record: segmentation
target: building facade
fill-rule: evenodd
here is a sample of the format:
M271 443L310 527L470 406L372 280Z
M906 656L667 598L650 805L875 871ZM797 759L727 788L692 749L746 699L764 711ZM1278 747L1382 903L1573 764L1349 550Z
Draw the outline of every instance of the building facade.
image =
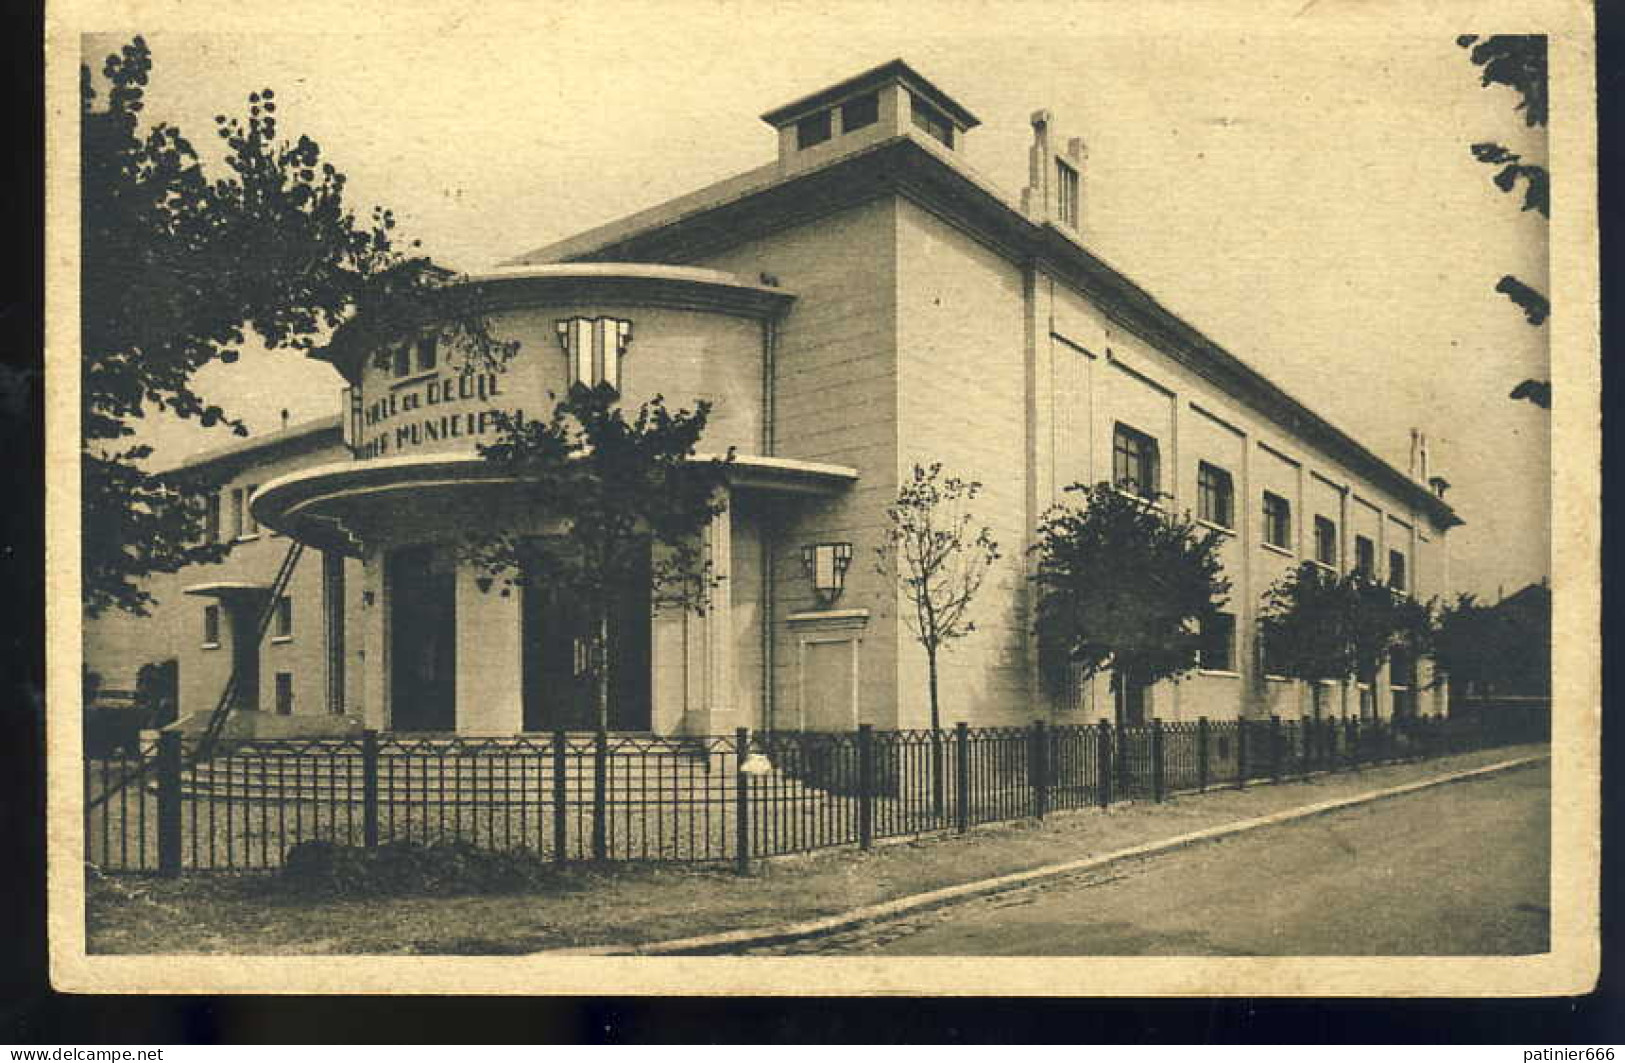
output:
M492 410L543 412L574 382L609 385L630 405L660 393L672 404L715 403L703 450L734 453L726 510L712 522L703 546L722 583L705 615L634 608L619 620L615 728L664 734L927 725L925 658L902 623L898 590L872 563L901 479L918 462L985 484L977 519L991 526L1004 554L976 603L977 631L943 655L944 718L978 725L1093 722L1114 712L1104 679L1052 696L1038 685L1026 563L1035 528L1071 483L1130 480L1219 531L1231 589L1229 615L1207 632L1201 670L1146 690L1130 711L1167 720L1303 715L1313 702L1303 684L1270 676L1255 634L1264 590L1304 559L1341 571L1358 565L1424 600L1448 592L1447 530L1458 521L1426 467L1426 440L1415 436L1411 470L1393 468L1163 307L1086 248L1087 169L1082 141L1058 139L1048 113L1034 115L1028 188L1012 199L978 176L959 155L978 119L899 60L764 114L779 140L772 163L528 254L465 283L517 354L498 369L457 367L428 331L376 351L336 342L322 353L347 380L339 416L199 458L186 467L218 490L221 534L239 540L228 560L154 581L155 616L91 624L86 659L112 685L144 659L179 658L182 714L212 710L233 668L239 672L238 708L281 718L291 734L344 715L382 729L491 735L586 726L590 718L580 672L579 619L543 587L503 598L455 548L465 530L493 525L544 535L549 524L474 449L493 438ZM1418 699L1426 668L1396 661L1367 689L1344 683L1324 703L1335 713L1387 714ZM292 542L307 547L285 589L274 578Z

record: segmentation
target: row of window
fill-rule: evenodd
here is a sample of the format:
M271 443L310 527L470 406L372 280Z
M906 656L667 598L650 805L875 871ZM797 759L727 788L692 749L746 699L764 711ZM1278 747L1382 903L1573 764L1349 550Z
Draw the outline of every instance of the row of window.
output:
M431 334L412 341L403 342L390 349L390 369L393 376L399 378L418 373L432 371L438 366L438 339Z
M1113 480L1119 487L1147 500L1155 500L1161 495L1160 455L1156 438L1120 422L1113 429ZM1230 471L1205 461L1198 462L1197 493L1197 516L1204 522L1226 529L1235 528L1234 483ZM1291 551L1293 539L1291 501L1277 494L1266 490L1262 492L1263 542L1272 546ZM1337 523L1324 515L1314 516L1314 560L1335 569L1340 563ZM1367 536L1355 535L1356 569L1371 578L1375 575L1375 545ZM1400 591L1406 590L1406 555L1400 550L1389 550L1389 584Z
M878 93L868 93L848 100L836 107L825 109L803 117L796 124L796 145L800 151L828 141L836 135L835 116L839 112L839 132L845 134L878 122ZM954 128L947 118L928 104L914 97L911 101L910 116L913 125L951 149L954 145Z
M1237 672L1235 647L1236 631L1235 615L1226 613L1217 613L1209 616L1201 623L1199 634L1198 667L1204 671ZM1401 647L1396 647L1390 655L1391 680L1394 686L1414 685L1414 659ZM1261 627L1258 638L1261 670L1265 676L1278 676L1284 674Z
M283 595L278 598L273 615L271 635L275 639L292 639L294 632L292 598L288 595ZM203 616L203 642L206 647L215 647L220 644L221 630L221 607L217 604L204 605Z

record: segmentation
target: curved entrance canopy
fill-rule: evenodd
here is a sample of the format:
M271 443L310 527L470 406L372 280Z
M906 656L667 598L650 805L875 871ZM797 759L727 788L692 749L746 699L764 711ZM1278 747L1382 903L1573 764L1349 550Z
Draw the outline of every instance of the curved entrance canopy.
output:
M507 520L533 520L536 515L526 512L521 482L510 473L477 455L436 454L331 463L287 475L262 485L249 501L253 517L262 525L319 549L359 557L368 541L417 539L462 528L499 526ZM841 490L859 478L855 468L774 457L736 456L728 472L732 490L784 495L829 495Z

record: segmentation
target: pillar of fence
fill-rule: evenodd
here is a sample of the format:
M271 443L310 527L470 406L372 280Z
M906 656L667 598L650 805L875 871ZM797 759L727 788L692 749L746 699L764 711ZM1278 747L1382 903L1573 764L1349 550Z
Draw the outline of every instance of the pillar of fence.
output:
M736 870L741 875L748 875L750 871L751 851L750 824L750 773L745 769L750 747L750 733L748 727L737 727L735 735L736 748L735 779L736 792Z
M593 860L598 861L608 860L607 830L607 790L608 734L601 728L595 733L594 748L591 841Z
M180 874L182 861L182 805L181 790L182 740L179 732L167 731L160 734L157 746L156 780L157 784L157 820L158 870L161 875L174 876Z
M1047 812L1049 797L1049 758L1048 754L1049 738L1044 721L1036 720L1032 726L1029 748L1029 783L1032 796L1032 810L1035 817L1041 820Z
M871 724L860 724L857 731L856 744L858 756L858 822L860 847L865 850L871 849L873 841L873 803L875 787L874 770L873 731Z
M1153 801L1159 803L1164 800L1165 787L1164 738L1163 725L1160 717L1154 717L1151 723L1151 766Z
M1272 715L1270 720L1269 737L1269 770L1272 781L1279 783L1281 778L1282 764L1282 731L1281 720L1278 715Z
M956 808L956 831L962 834L968 831L970 816L970 755L968 725L962 721L955 724L955 770Z
M1318 722L1314 717L1300 719L1301 739L1300 776L1307 781L1311 773L1313 754L1313 744Z
M1210 725L1207 716L1200 716L1197 722L1197 786L1199 792L1205 792L1208 786L1209 772L1209 753Z
M363 823L363 843L365 847L374 848L379 844L379 799L378 780L379 764L378 735L375 730L367 729L362 733L361 748Z
M1237 788L1242 789L1246 788L1248 780L1248 721L1238 717L1236 733L1237 751Z
M1103 809L1109 807L1112 799L1112 784L1113 774L1112 754L1113 746L1111 728L1107 721L1101 719L1098 723L1095 735L1096 741L1096 789L1099 806Z
M567 859L567 782L568 760L567 738L563 729L555 729L552 736L551 758L552 762L552 817L554 861L562 865Z

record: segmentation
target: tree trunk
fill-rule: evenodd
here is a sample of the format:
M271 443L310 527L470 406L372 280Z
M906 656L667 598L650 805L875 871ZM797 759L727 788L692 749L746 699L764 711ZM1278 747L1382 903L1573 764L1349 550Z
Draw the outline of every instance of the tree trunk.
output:
M597 729L601 732L608 732L610 697L610 682L608 652L608 614L601 609L593 627L592 659L594 676L594 687L597 715Z
M937 653L936 648L928 646L926 650L928 659L928 682L932 752L932 806L934 816L941 818L945 813L945 796L944 757L939 708L939 695Z

